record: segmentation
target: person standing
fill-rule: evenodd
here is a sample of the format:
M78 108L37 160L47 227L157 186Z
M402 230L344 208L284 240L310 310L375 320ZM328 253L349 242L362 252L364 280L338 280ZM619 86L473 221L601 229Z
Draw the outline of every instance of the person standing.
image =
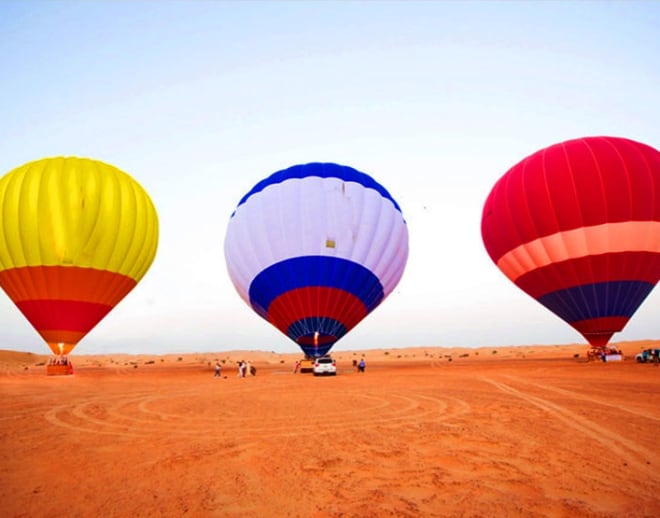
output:
M366 363L365 362L364 358L361 358L360 362L358 364L358 372L365 372Z
M217 363L216 361L215 370L215 377L221 377L221 366L218 361Z

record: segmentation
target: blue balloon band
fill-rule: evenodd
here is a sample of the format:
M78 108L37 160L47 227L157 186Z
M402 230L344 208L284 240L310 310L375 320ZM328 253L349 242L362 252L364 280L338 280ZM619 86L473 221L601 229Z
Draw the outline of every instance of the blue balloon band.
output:
M631 317L654 287L652 283L640 281L612 281L578 286L549 293L536 299L542 304L568 323L596 318L611 317Z
M308 163L310 164L297 165L275 173L255 185L240 201L238 206L246 202L249 197L265 189L269 185L281 183L290 179L300 179L308 177L338 178L346 182L355 182L378 192L385 198L390 200L398 211L401 212L400 207L385 188L368 175L350 167L331 163Z
M250 303L257 313L266 318L270 304L279 296L291 290L307 287L327 287L339 289L348 292L360 300L364 305L368 313L378 306L384 297L383 286L377 277L365 267L349 260L341 258L326 256L302 256L285 260L270 266L257 275L250 285L249 291Z

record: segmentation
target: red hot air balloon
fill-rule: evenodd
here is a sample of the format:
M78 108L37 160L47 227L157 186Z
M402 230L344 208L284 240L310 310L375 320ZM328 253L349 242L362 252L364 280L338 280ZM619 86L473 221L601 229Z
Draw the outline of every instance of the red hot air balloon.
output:
M614 333L620 332L660 279L660 152L650 146L627 139L614 137L588 137L563 142L538 151L514 166L495 184L484 205L481 230L484 243L491 258L511 281L582 334L593 347L605 347Z

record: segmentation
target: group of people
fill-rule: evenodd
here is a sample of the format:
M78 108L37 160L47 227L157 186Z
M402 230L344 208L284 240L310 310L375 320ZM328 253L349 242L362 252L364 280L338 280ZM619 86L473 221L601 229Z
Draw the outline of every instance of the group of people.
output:
M363 373L365 372L366 364L364 357L362 357L359 361L359 363L357 360L353 360L353 365L357 370L358 373Z
M50 376L50 374L73 374L73 364L67 356L63 355L58 355L60 356L51 357L47 365L47 372Z
M247 376L256 376L256 368L252 366L250 362L242 360L238 362L238 377L243 378Z
M247 376L256 376L256 368L252 366L250 362L241 360L242 361L237 362L238 366L238 371L237 376L243 378ZM365 373L366 363L364 358L361 358L359 362L354 362L354 366L356 366L358 372ZM221 373L222 367L220 363L216 361L214 377L221 377ZM300 360L296 360L294 367L294 374L299 371L301 364Z
M238 371L237 376L243 378L247 376L256 376L256 368L248 361L242 361L237 362L238 366ZM216 361L214 373L214 377L222 377L222 367L220 363Z
M49 360L48 365L50 366L57 365L61 365L66 366L70 364L69 360L67 356L61 355L62 356L55 357L51 357Z

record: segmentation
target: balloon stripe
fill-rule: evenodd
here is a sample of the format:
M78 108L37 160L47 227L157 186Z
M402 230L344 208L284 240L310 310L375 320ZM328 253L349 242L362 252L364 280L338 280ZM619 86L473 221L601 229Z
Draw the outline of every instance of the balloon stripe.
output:
M359 299L369 312L375 308L384 298L382 285L376 276L366 268L349 260L326 256L305 256L292 258L272 265L257 275L250 285L249 291L250 303L257 312L266 318L271 303L278 297L286 292L300 288L316 286L326 287L339 289L347 292Z
M588 256L547 265L533 270L521 276L515 281L516 285L531 296L537 298L548 293L573 286L611 281L643 281L655 285L659 281L660 263L660 254L647 252L623 252L617 253Z
M626 139L611 137L589 137L556 144L529 156L514 166L495 184L484 205L482 220L482 233L489 254L496 263L507 252L540 236L547 236L583 227L627 221L660 221L660 206L655 199L660 165L660 153L652 147Z
M335 164L321 163L308 163L310 164L297 165L275 173L258 183L239 201L238 206L242 205L252 196L262 191L272 185L281 183L289 180L306 178L311 176L323 178L338 178L346 182L353 182L358 183L367 188L375 190L385 198L389 199L400 213L402 211L388 191L369 176L348 166L340 166Z
M537 298L539 302L569 323L584 320L607 317L625 317L630 318L638 307L653 289L654 284L641 281L616 281L591 284L586 284L552 292ZM582 300L580 304L568 306L562 302L567 297ZM618 290L625 292L625 297L616 294Z
M0 285L14 302L29 300L36 300L49 299L82 301L114 306L137 284L135 280L121 274L89 268L52 266L37 266L16 268L0 271Z
M346 329L351 329L368 314L367 309L361 300L345 290L335 288L315 286L293 289L279 296L270 304L268 312L264 317L283 332L289 334L289 328L295 322L305 318L328 318L341 323Z
M507 252L497 262L498 266L508 278L515 282L520 277L530 272L554 263L591 256L610 253L639 252L647 252L653 254L660 254L660 221L628 221L581 228L542 237L521 245Z
M622 331L625 326L629 321L629 317L603 317L574 322L570 323L572 327L582 334L589 342L594 347L605 347L612 336L616 332Z
M113 306L82 301L62 300L24 300L16 303L17 306L38 332L49 331L51 334L58 331L70 331L79 332L84 334L88 332L111 310Z

